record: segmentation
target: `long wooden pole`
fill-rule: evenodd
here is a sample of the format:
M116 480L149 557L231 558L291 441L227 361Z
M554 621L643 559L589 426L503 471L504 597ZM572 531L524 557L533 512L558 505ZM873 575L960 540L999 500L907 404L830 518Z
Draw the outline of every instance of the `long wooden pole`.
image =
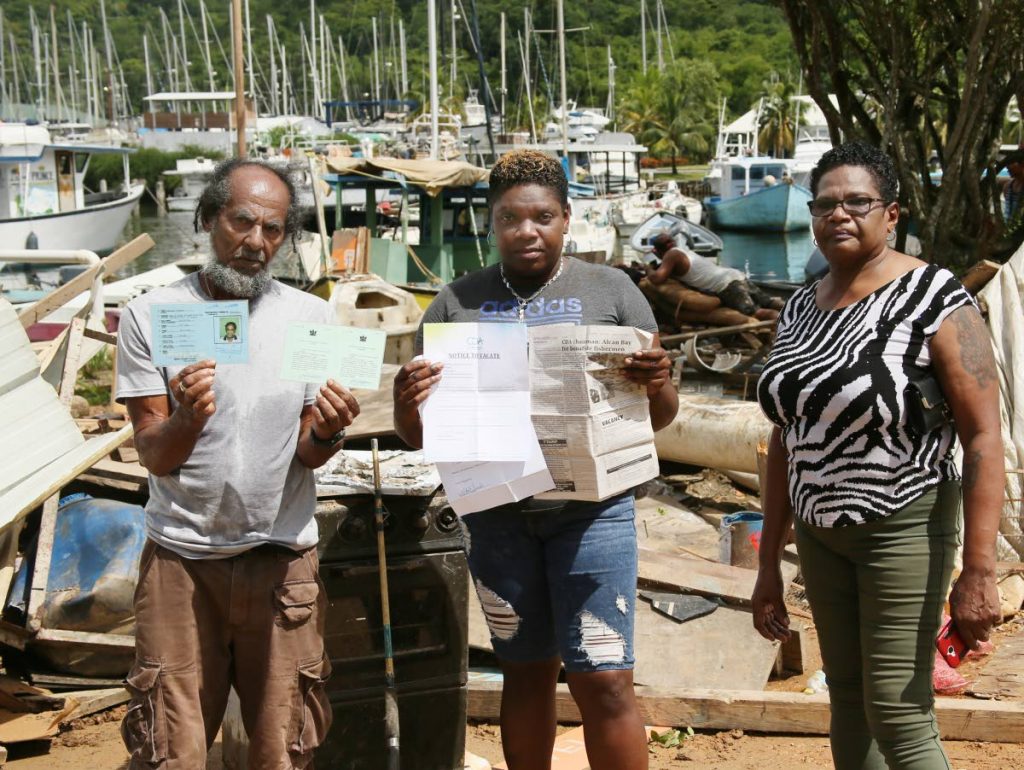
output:
M439 117L438 113L439 107L437 59L438 54L436 0L428 0L428 54L429 58L430 120L431 129L430 152L430 160L437 160L439 155Z
M235 85L235 108L237 139L237 157L242 158L247 156L246 141L246 108L244 92L244 80L245 76L244 63L243 36L241 0L232 0L232 16L233 50Z

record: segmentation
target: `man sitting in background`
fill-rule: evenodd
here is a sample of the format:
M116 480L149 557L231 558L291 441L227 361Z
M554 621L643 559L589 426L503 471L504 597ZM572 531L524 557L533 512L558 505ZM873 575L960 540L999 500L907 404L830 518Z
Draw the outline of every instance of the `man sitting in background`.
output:
M752 284L743 272L735 269L721 266L712 260L700 256L692 250L692 238L686 233L687 247L678 247L673 237L667 233L662 233L651 239L655 254L661 261L659 265L648 264L646 268L648 281L659 286L671 277L691 288L718 297L723 306L760 320L771 320L776 318L783 305L782 300L771 297Z

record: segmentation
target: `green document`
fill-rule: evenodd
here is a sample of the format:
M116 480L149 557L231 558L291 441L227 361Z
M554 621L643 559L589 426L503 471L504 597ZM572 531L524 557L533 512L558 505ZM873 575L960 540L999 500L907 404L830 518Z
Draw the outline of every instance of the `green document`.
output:
M330 325L293 323L287 327L281 375L281 379L321 384L332 378L348 389L379 389L386 337L385 331Z

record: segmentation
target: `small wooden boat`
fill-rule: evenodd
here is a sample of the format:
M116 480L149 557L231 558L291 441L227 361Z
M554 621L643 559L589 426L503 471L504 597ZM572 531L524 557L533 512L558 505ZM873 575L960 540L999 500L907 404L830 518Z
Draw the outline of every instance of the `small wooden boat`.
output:
M688 233L693 241L693 250L699 254L707 256L719 254L723 247L722 239L712 231L679 215L666 211L662 211L651 216L636 229L630 239L629 244L636 251L642 253L651 251L652 247L650 241L658 234L667 233L675 237L684 232Z

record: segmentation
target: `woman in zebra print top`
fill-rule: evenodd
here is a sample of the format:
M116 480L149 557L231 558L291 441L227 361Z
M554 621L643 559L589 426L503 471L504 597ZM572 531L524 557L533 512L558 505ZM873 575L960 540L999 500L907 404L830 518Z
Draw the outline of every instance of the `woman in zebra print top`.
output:
M952 617L963 640L974 649L1000 618L995 579L995 541L1002 501L1003 475L995 366L985 325L970 296L950 273L889 248L888 239L899 218L896 175L891 159L874 147L854 141L825 153L812 175L810 204L816 241L830 265L827 276L794 294L781 313L775 344L758 386L759 402L775 426L770 442L758 581L752 598L755 627L767 638L784 640L789 633L778 562L795 513L796 537L807 594L815 618L832 705L831 742L835 766L841 770L949 769L935 725L931 679L937 634L959 539L958 512L962 486L964 521L963 569L949 597ZM908 426L909 382L932 376L945 394L953 420L919 434ZM952 457L955 436L965 447L962 483Z

